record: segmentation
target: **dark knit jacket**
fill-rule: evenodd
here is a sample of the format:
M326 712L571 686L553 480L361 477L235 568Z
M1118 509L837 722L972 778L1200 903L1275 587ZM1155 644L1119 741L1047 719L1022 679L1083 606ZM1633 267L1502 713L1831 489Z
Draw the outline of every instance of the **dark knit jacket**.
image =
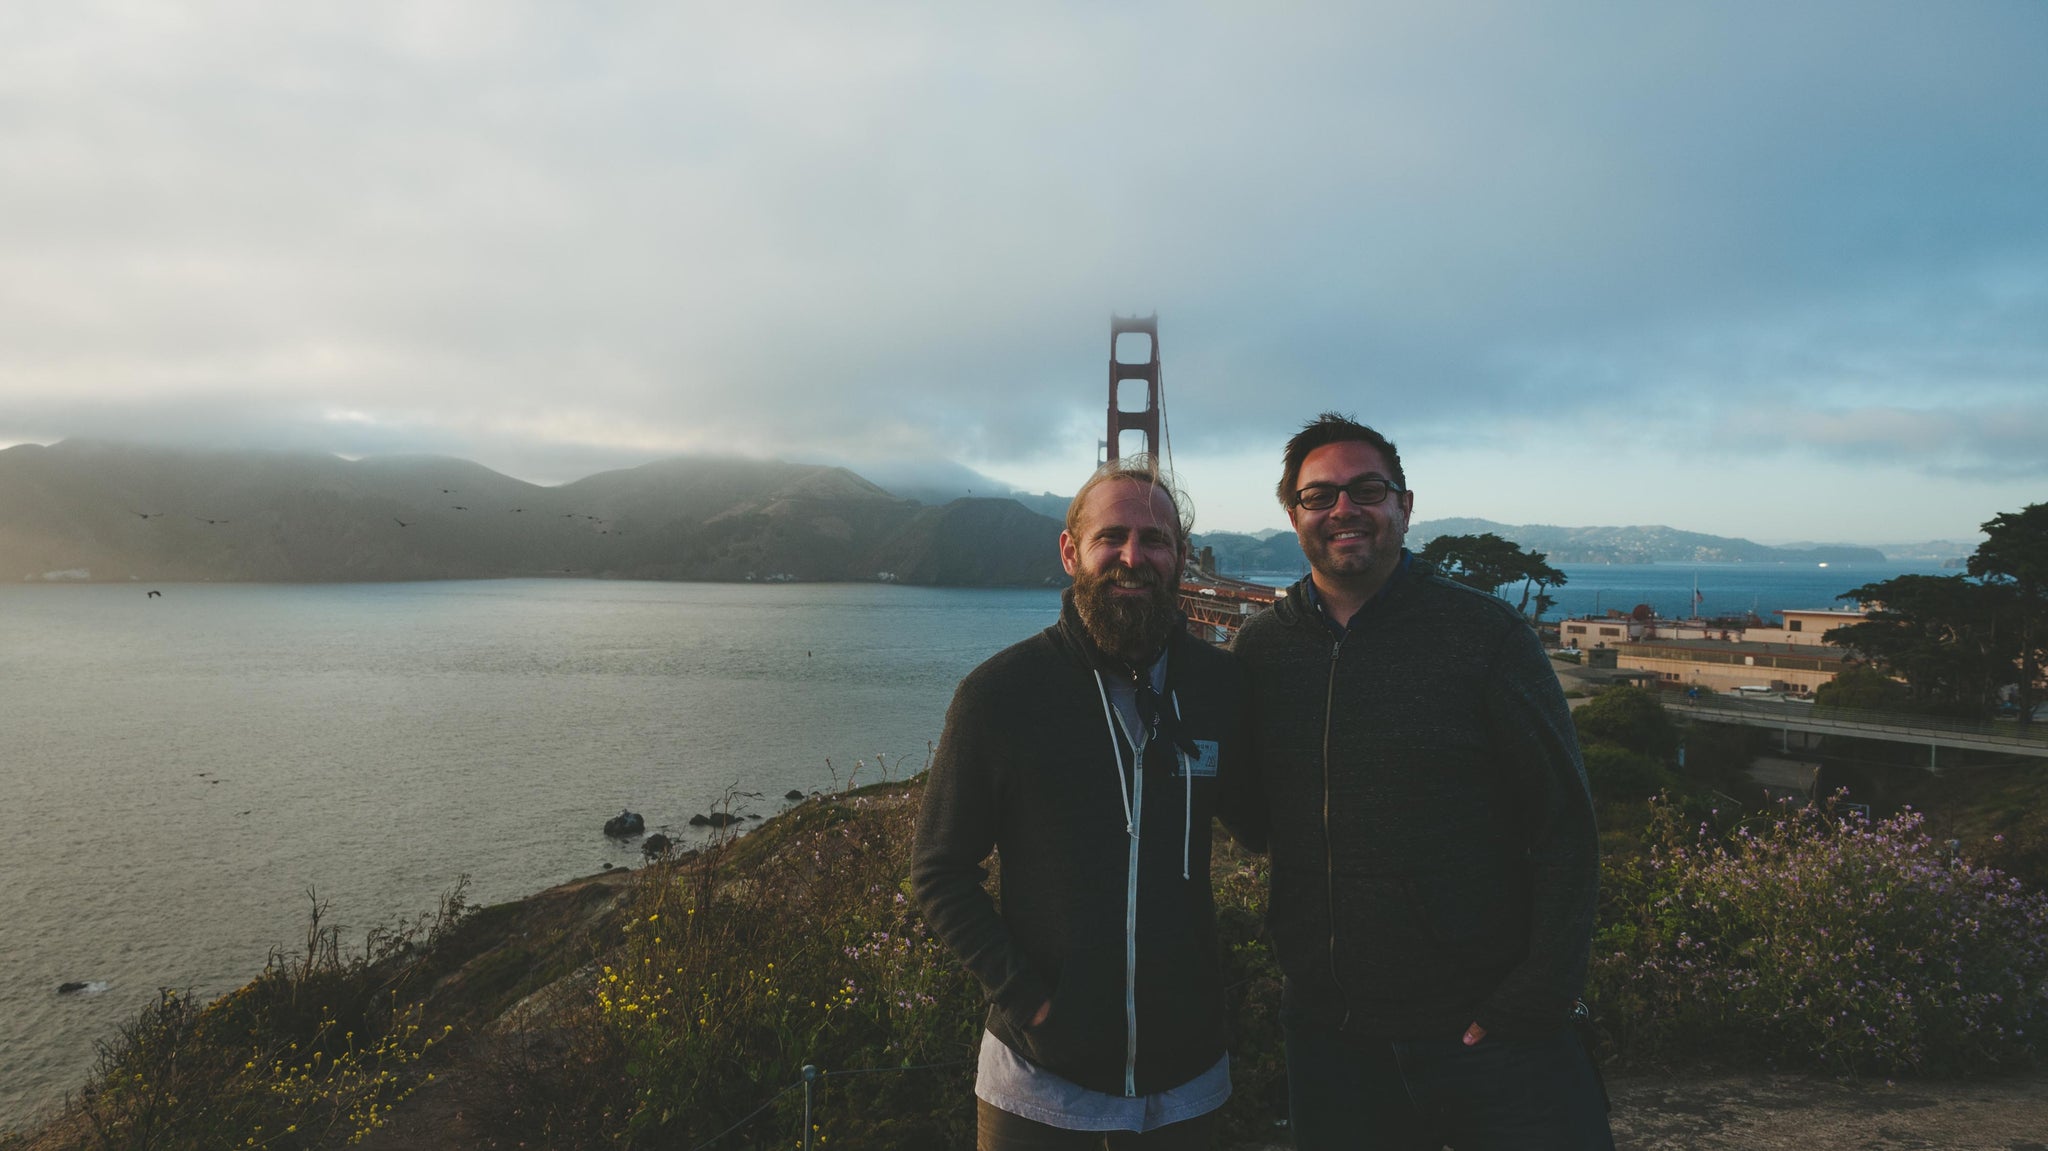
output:
M1130 839L1104 704L1070 597L1059 624L996 655L967 676L957 688L925 786L911 870L915 897L931 929L958 955L985 990L988 1030L1024 1058L1084 1087L1119 1095L1127 1094L1126 921ZM1191 796L1166 740L1155 738L1144 765L1136 916L1135 1095L1179 1086L1211 1067L1226 1049L1226 1016L1209 872L1216 778L1195 775ZM1234 761L1245 749L1247 687L1236 659L1177 630L1170 642L1165 697L1179 700L1183 731L1191 739L1217 742L1223 771L1242 771ZM992 848L1000 856L1000 909L982 884ZM1034 1011L1050 998L1051 1014L1040 1027L1029 1026ZM1131 771L1129 746L1121 742L1127 779Z
M1253 678L1257 777L1231 782L1262 798L1223 813L1239 839L1271 852L1270 932L1286 979L1284 1015L1292 1023L1376 1038L1453 1037L1474 1021L1499 1037L1545 1034L1563 1026L1583 985L1594 917L1598 865L1592 809L1574 728L1556 677L1533 631L1507 604L1418 565L1355 616L1340 642L1305 598L1305 578L1272 608L1248 620L1233 645Z

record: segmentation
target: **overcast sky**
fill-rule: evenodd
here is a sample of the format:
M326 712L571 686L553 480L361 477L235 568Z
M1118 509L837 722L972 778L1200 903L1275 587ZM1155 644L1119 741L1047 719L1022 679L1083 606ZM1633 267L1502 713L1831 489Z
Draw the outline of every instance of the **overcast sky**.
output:
M860 461L950 459L1030 490L1072 490L1089 469L1104 425L1111 312L1159 313L1173 457L1208 529L1284 526L1271 492L1284 437L1321 409L1352 411L1400 443L1421 517L1577 524L1653 523L1755 538L1890 542L1972 536L1981 520L2048 498L2048 4L2036 3L1029 4L173 3L0 4L0 444L88 436L341 451L448 453L547 484L683 452Z

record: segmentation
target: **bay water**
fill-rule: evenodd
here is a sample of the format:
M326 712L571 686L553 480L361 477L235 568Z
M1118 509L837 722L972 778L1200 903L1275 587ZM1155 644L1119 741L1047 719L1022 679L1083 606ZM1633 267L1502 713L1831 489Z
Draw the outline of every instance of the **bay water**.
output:
M96 1048L165 986L211 997L253 978L271 948L297 945L313 890L351 934L432 907L465 874L476 902L512 899L604 866L638 864L637 844L605 840L601 823L628 805L686 845L702 838L686 821L740 791L733 810L773 815L785 794L919 772L957 680L986 656L1052 622L1056 591L937 589L876 585L732 585L561 580L328 585L161 585L158 598L141 585L0 586L0 1132L20 1126L84 1081ZM1830 606L1836 593L1910 569L1889 565L1570 565L1552 616L1648 603L1665 615L1687 615L1695 579L1707 614ZM75 980L90 990L59 996L57 985Z
M717 809L729 789L747 792L731 809L772 816L785 794L921 771L956 681L982 659L1054 620L1056 590L949 590L870 585L734 585L581 581L495 581L356 585L161 585L159 598L140 585L0 586L0 1132L21 1126L84 1081L96 1048L164 986L214 996L254 977L269 950L303 940L310 890L329 902L346 938L398 914L427 911L465 874L475 902L510 900L601 867L640 863L637 847L603 837L602 823L627 805L688 845L690 815ZM89 991L59 996L58 984L76 981Z

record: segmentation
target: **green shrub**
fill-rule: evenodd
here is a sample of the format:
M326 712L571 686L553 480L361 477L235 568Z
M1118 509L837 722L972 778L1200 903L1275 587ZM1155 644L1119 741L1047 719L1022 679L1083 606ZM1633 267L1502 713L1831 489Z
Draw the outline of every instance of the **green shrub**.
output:
M1676 777L1651 757L1611 744L1592 742L1581 749L1591 791L1596 803L1603 804L1644 800L1676 786Z
M1634 686L1618 686L1607 689L1573 711L1572 715L1581 743L1607 743L1662 760L1672 755L1678 744L1677 729L1654 692Z

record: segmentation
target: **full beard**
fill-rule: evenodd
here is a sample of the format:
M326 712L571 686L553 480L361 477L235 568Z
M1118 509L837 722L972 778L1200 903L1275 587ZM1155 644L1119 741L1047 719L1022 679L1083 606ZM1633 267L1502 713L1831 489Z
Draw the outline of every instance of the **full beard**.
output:
M1095 644L1106 653L1133 666L1149 661L1159 652L1172 628L1178 624L1177 580L1160 581L1151 573L1120 567L1113 567L1097 572L1085 572L1076 576L1075 605L1082 622ZM1147 584L1145 596L1115 595L1116 579L1136 580Z

